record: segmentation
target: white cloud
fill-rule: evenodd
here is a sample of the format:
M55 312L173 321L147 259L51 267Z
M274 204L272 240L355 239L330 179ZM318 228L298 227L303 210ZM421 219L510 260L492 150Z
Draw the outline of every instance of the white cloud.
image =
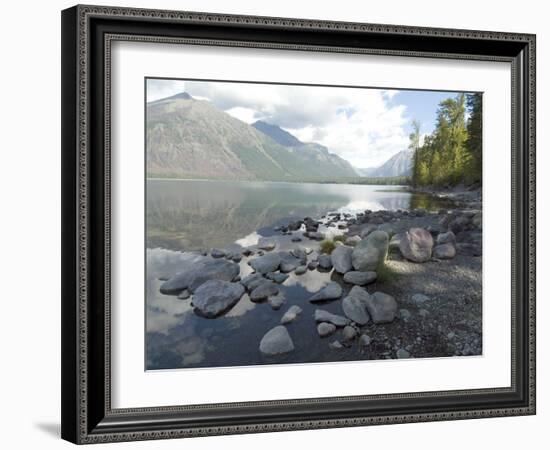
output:
M394 154L408 147L408 133L405 126L410 122L404 105L390 105L390 100L400 91L390 90L265 84L163 80L148 80L148 101L176 94L185 90L192 96L209 99L219 108L244 122L251 123L260 119L273 124L279 125L305 142L317 142L328 147L330 151L339 155L357 167L370 167L380 165Z

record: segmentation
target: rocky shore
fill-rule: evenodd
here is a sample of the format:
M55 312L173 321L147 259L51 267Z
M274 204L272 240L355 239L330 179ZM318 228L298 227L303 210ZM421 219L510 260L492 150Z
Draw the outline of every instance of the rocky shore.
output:
M194 312L207 320L223 316L246 296L254 303L265 303L277 317L257 344L257 351L274 361L296 351L296 333L316 333L331 354L331 360L348 359L381 359L479 355L482 351L481 265L482 245L482 213L473 201L456 208L430 212L424 210L364 211L354 214L334 212L317 219L309 218L292 221L274 230L273 236L260 237L257 243L245 248L212 249L202 254L199 260L180 265L178 274L164 278L160 288L161 293L191 302ZM330 280L307 299L309 314L305 314L306 304L286 304L293 301L284 295L285 285L294 277L316 272L330 276Z

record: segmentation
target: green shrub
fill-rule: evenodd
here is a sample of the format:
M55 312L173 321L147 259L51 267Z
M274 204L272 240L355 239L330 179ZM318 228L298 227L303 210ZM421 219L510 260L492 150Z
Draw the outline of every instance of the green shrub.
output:
M336 245L334 241L329 239L327 239L322 241L320 245L321 251L322 253L331 254L334 249L335 249Z
M346 236L344 235L338 235L333 237L333 240L337 242L342 242L342 243L346 240Z

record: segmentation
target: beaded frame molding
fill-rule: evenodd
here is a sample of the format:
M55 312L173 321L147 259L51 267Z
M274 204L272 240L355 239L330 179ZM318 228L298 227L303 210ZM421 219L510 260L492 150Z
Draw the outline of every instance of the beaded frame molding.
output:
M535 414L535 35L523 34L357 23L79 5L62 11L62 437L77 444L230 434L523 415ZM511 386L502 388L252 402L125 409L111 408L110 297L110 92L111 44L115 41L136 41L159 43L205 45L345 53L386 55L510 62L512 75L512 193L512 295Z

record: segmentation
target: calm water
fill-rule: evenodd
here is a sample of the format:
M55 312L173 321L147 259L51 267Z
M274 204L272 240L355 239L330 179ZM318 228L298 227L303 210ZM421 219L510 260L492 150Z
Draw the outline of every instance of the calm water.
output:
M437 209L446 205L428 196L408 193L396 186L339 185L257 182L228 182L185 180L147 180L147 266L146 295L147 369L156 369L245 365L270 363L311 362L363 359L357 346L334 353L327 350L328 343L335 338L319 339L312 317L314 310L319 307L341 315L340 301L317 306L309 303L308 298L331 280L342 281L337 274L309 271L300 277L292 274L280 288L287 302L276 312L266 303L257 304L250 301L246 295L224 316L214 319L206 319L195 315L189 301L159 294L160 278L176 274L180 262L200 257L195 251L212 248L237 248L255 245L260 236L275 236L279 250L297 246L290 241L291 236L283 236L273 231L273 227L307 216L317 219L330 211L357 213L365 210L426 208ZM301 316L287 327L295 346L295 351L285 356L273 358L263 357L258 349L261 338L268 330L277 325L285 311L293 304L298 304L303 310ZM251 272L246 257L240 264L242 277ZM317 250L319 244L305 239L300 245Z

